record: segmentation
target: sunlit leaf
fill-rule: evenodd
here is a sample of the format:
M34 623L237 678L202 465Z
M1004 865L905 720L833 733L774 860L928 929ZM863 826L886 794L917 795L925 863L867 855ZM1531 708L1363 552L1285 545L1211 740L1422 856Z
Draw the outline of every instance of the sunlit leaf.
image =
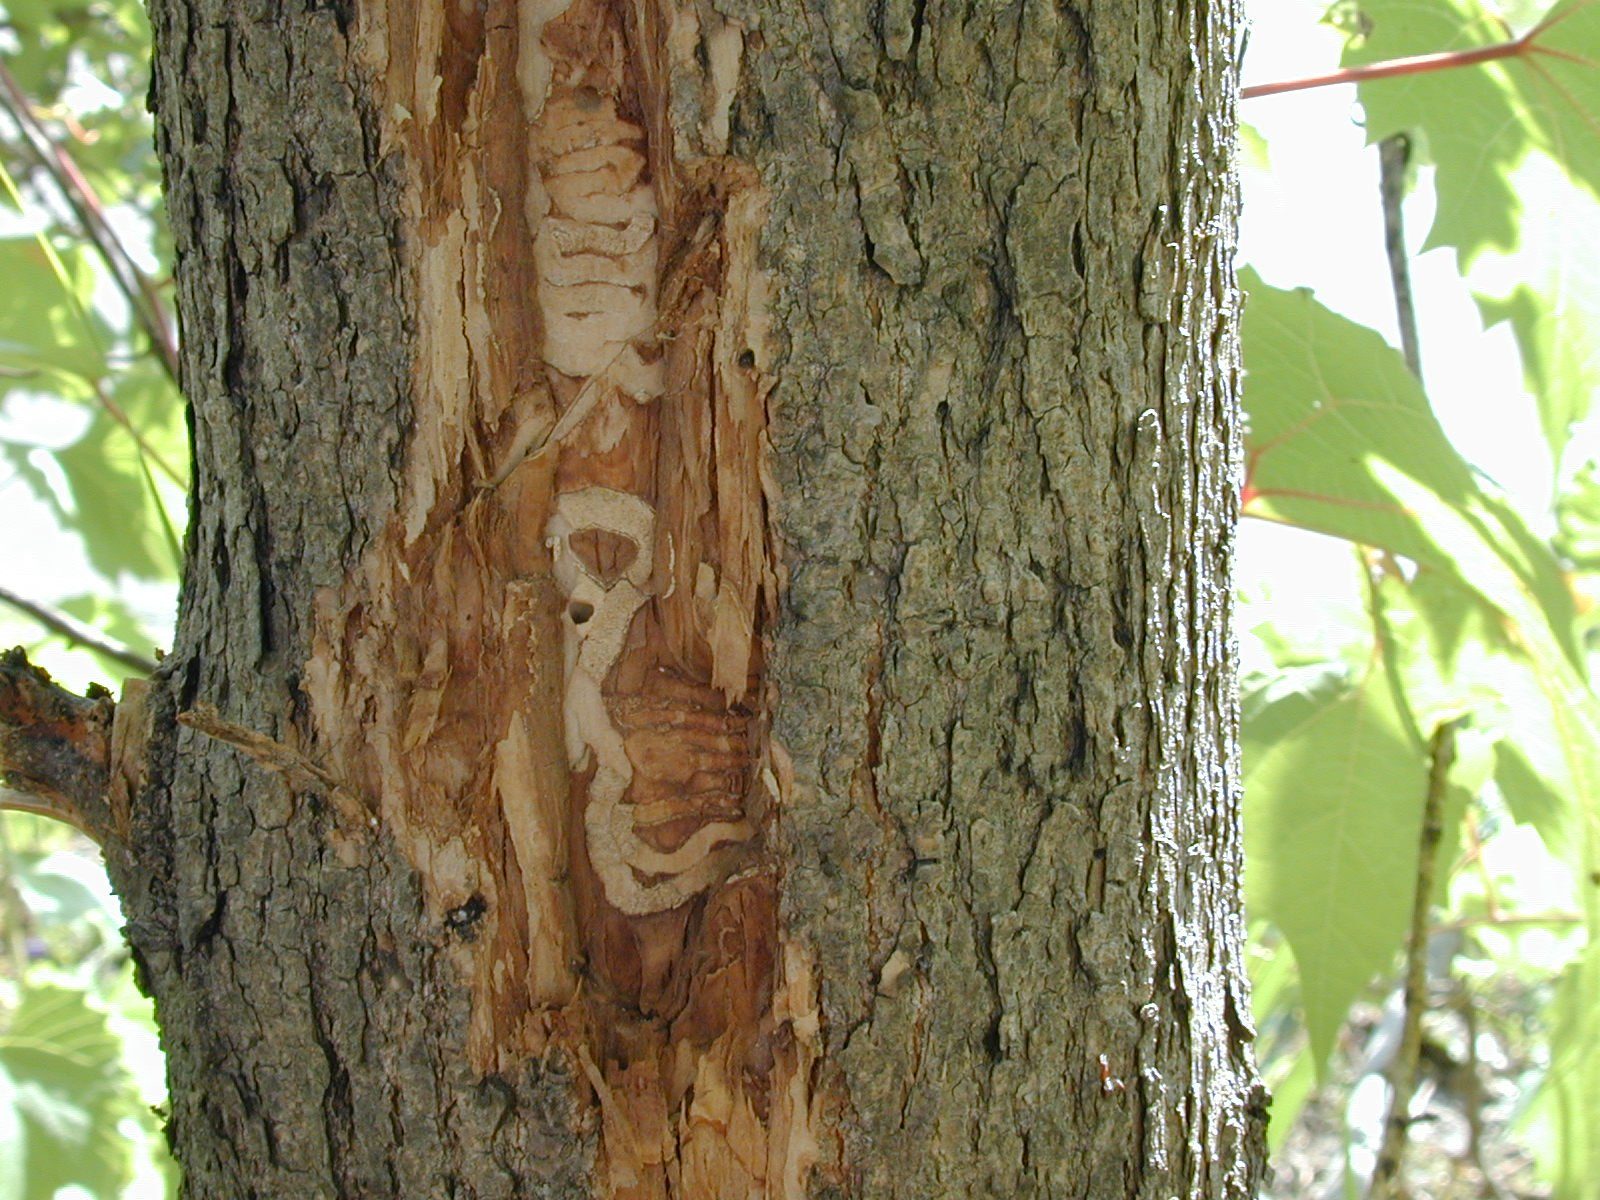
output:
M1590 461L1577 471L1557 499L1558 546L1562 553L1579 568L1591 572L1600 571L1600 467Z
M1600 329L1594 317L1600 310L1600 201L1567 180L1549 157L1534 155L1510 177L1521 194L1542 197L1538 207L1522 214L1519 245L1513 253L1485 252L1472 266L1470 281L1486 324L1508 322L1517 341L1528 387L1535 399L1552 460L1558 467L1574 430L1590 417L1600 388Z
M1417 845L1429 766L1423 748L1404 725L1382 667L1376 664L1359 677L1304 672L1247 696L1244 739L1247 900L1252 916L1269 920L1288 938L1300 969L1302 999L1315 1062L1324 1063L1352 1000L1381 971L1390 968L1406 927L1416 871Z
M0 238L0 277L7 282L0 290L0 390L21 385L37 390L58 388L64 383L70 386L70 395L86 400L91 394L85 383L102 377L106 371L103 349L111 337L105 324L92 316L86 328L83 315L87 311L94 275L84 255L70 251L58 257L69 273L64 281L34 237Z
M146 625L145 620L135 613L126 602L115 596L95 595L82 595L61 600L57 606L62 611L101 631L119 645L148 656L157 648L165 649L171 643L171 630L155 630ZM96 654L109 678L121 678L128 673L127 664Z
M1600 297L1600 63L1600 4L1593 0L1567 0L1552 7L1535 29L1533 53L1491 64L1370 81L1358 88L1372 141L1401 132L1413 137L1436 168L1437 211L1426 246L1453 246L1471 273L1486 322L1510 321L1553 457L1558 463L1573 425L1586 417L1600 383L1600 341L1592 316ZM1361 0L1346 61L1356 63L1504 43L1511 33L1491 10L1475 0Z
M1239 130L1240 149L1243 162L1248 166L1256 170L1265 171L1270 169L1270 148L1266 138L1256 126L1248 122L1241 122Z
M1287 291L1270 287L1249 271L1241 279L1248 292L1243 337L1247 376L1244 396L1247 419L1245 513L1282 521L1390 551L1447 574L1577 663L1572 600L1555 558L1510 507L1484 487L1449 442L1402 357L1374 331L1329 311L1306 290Z
M9 863L9 880L31 915L41 925L63 925L81 921L91 916L108 924L120 922L120 910L107 885L103 867L77 854L59 851L46 855L15 855Z
M16 1088L4 1067L0 1063L0 1200L24 1200L26 1181L26 1137L22 1116L17 1104Z
M81 535L92 565L111 579L123 571L148 579L171 578L176 565L162 534L161 520L141 463L139 449L126 429L106 413L98 413L81 439L54 456L66 475L73 498L72 528Z
M1271 1118L1268 1128L1268 1150L1275 1155L1281 1152L1294 1129L1296 1120L1313 1094L1318 1081L1318 1067L1315 1056L1305 1052L1294 1059L1288 1071L1271 1084L1272 1099Z
M1305 1039L1300 1014L1300 982L1291 946L1270 932L1265 921L1254 922L1249 936L1251 993L1257 1030L1256 1051L1261 1069L1274 1098L1268 1130L1269 1148L1276 1154L1287 1138L1300 1111L1314 1089L1318 1068Z
M1545 1174L1554 1183L1554 1200L1590 1200L1595 1180L1600 1177L1600 1039L1594 1036L1600 1025L1600 944L1594 944L1566 970L1545 1016L1550 1028L1551 1062L1536 1099L1524 1121L1536 1133L1536 1144Z
M153 356L146 355L118 370L111 382L109 392L112 399L125 414L150 452L161 459L156 472L164 477L176 476L175 486L182 487L187 481L188 435L184 419L184 403L176 387Z
M126 1080L120 1068L120 1041L108 1030L104 1016L89 1007L82 994L62 987L24 988L20 1005L0 1031L0 1066L14 1087L14 1109L19 1113L26 1147L27 1187L32 1194L49 1197L58 1188L77 1185L95 1194L111 1195L125 1183L130 1175L128 1149L116 1131L116 1121L130 1108Z
M1581 876L1600 868L1600 701L1529 610L1519 610L1515 594L1496 610L1476 591L1441 573L1423 571L1410 583L1385 590L1386 624L1412 709L1426 725L1450 713L1471 713L1476 734L1495 744L1492 771L1516 819L1534 826L1550 851ZM1434 510L1432 499L1419 494L1408 501L1448 542L1453 526L1465 547L1461 557L1479 578L1494 578L1496 570L1450 514Z
M1532 148L1548 151L1596 195L1600 196L1600 82L1600 6L1592 0L1564 0L1550 9L1535 43L1546 52L1469 68L1426 72L1362 83L1359 90L1371 141L1401 133L1421 133L1426 155L1438 168L1439 205L1428 246L1453 246L1468 257L1486 246L1510 247L1516 243L1520 201L1506 174ZM1471 49L1503 42L1513 34L1492 9L1474 0L1360 0L1345 61L1353 65L1424 54Z

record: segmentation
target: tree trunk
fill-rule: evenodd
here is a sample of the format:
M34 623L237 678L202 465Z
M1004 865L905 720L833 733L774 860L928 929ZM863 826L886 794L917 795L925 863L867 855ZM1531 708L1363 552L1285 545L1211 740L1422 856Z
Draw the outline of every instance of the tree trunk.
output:
M158 127L175 233L197 480L178 642L141 705L119 713L110 862L170 1059L173 1141L191 1197L1253 1197L1262 1170L1264 1103L1253 1073L1239 915L1235 702L1229 596L1238 460L1231 156L1237 6L1124 0L979 4L786 0L483 0L476 4L153 0Z

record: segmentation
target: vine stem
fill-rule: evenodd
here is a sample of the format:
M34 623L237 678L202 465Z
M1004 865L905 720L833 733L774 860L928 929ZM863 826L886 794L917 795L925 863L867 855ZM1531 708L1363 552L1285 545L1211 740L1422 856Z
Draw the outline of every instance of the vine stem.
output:
M1389 1069L1391 1093L1381 1146L1369 1187L1368 1200L1398 1200L1400 1174L1410 1126L1409 1110L1416 1086L1422 1039L1421 1017L1427 1005L1427 948L1429 937L1429 915L1443 825L1442 814L1449 773L1455 757L1455 737L1460 718L1441 722L1434 730L1430 745L1430 774L1423 808L1413 904L1406 954L1403 995L1404 1013L1400 1047Z

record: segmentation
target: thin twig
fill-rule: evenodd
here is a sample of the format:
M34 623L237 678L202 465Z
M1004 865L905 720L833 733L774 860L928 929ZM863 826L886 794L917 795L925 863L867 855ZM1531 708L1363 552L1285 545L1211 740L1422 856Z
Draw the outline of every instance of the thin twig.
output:
M1349 83L1416 74L1476 65L1503 59L1524 58L1532 67L1535 56L1542 55L1585 66L1595 65L1577 55L1543 45L1540 38L1585 6L1576 4L1558 14L1552 13L1519 37L1483 47L1414 56L1347 68L1322 75L1252 86L1241 89L1240 96L1245 99Z
M51 177L77 219L86 239L95 246L155 349L157 358L176 386L179 376L179 360L172 322L152 281L137 265L112 228L96 191L68 152L48 132L34 114L31 103L2 58L0 62L0 103L7 109L40 167Z
M1454 752L1458 719L1443 722L1434 729L1430 749L1431 767L1422 816L1413 907L1407 945L1403 994L1404 1011L1401 1044L1388 1072L1391 1093L1382 1142L1369 1187L1368 1200L1395 1200L1400 1194L1400 1173L1410 1125L1409 1110L1416 1086L1422 1039L1421 1018L1427 1003L1427 950L1431 904L1439 845L1442 835L1442 814Z
M92 627L65 613L21 596L7 588L0 587L0 601L24 613L54 633L73 643L95 651L141 674L148 675L158 669L156 661L108 637Z
M1403 354L1411 373L1420 380L1422 373L1416 312L1409 269L1409 259L1404 230L1403 205L1410 148L1409 138L1403 134L1397 134L1379 142L1380 188L1385 230L1385 242Z

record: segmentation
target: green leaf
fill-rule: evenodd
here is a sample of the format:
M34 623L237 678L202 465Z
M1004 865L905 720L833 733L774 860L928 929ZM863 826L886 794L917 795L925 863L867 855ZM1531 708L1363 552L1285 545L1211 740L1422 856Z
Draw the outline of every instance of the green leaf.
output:
M1493 775L1517 821L1533 826L1550 852L1581 876L1600 865L1600 837L1595 819L1600 799L1600 704L1567 660L1548 643L1512 635L1502 615L1452 577L1421 570L1412 579L1386 578L1377 587L1387 649L1404 683L1407 703L1424 729L1454 714L1471 714L1471 732L1462 739L1464 761L1468 740L1478 747L1477 772Z
M177 568L162 533L161 514L150 491L137 445L128 431L105 412L97 414L82 437L53 456L66 475L75 508L68 522L81 535L92 566L112 579L124 571L149 579L170 579Z
M1525 750L1513 738L1504 738L1497 744L1494 778L1515 820L1535 829L1550 852L1560 858L1571 859L1575 857L1574 850L1582 844L1572 833L1572 799L1558 790L1551 776L1559 777L1566 772L1547 762L1543 771L1536 769Z
M1504 501L1490 494L1451 445L1401 356L1374 331L1327 310L1308 290L1286 291L1268 286L1248 270L1241 274L1248 296L1243 325L1247 416L1245 512L1388 550L1449 575L1521 628L1526 636L1555 644L1574 665L1582 661L1573 631L1573 602L1555 557Z
M57 605L60 610L99 630L119 644L147 656L156 648L170 644L172 631L168 629L158 634L121 599L115 596L85 594L61 600ZM126 677L130 672L127 664L91 651L107 675L114 680Z
M1314 1089L1318 1070L1296 1013L1300 1003L1299 978L1291 947L1258 921L1253 924L1248 940L1252 1003L1257 1027L1256 1052L1264 1078L1273 1096L1268 1129L1269 1149L1275 1154L1287 1139L1302 1108Z
M144 355L118 371L110 382L110 395L129 420L150 452L160 457L162 464L156 466L157 474L166 479L168 469L176 478L173 484L181 501L186 484L189 447L183 398L154 356Z
M1244 740L1247 900L1252 916L1272 921L1290 942L1302 977L1301 993L1315 1062L1325 1063L1352 999L1378 974L1391 966L1407 925L1428 769L1424 750L1403 723L1384 671L1376 663L1357 679L1333 672L1278 681L1245 698Z
M0 438L0 455L15 478L21 483L42 503L51 509L59 517L66 519L59 497L49 475L33 461L34 447Z
M14 1087L14 1109L20 1116L26 1149L27 1187L31 1194L49 1196L58 1188L76 1185L96 1194L113 1195L131 1177L128 1150L115 1125L130 1109L130 1095L120 1065L121 1043L107 1026L105 1017L88 1006L82 993L58 986L24 988L19 1006L0 1035L0 1067Z
M1246 121L1241 121L1239 128L1239 135L1241 158L1244 165L1255 170L1264 171L1271 170L1270 149L1267 140L1258 127Z
M17 1103L17 1090L4 1066L0 1063L0 1200L24 1200L26 1180L26 1137L22 1116Z
M1518 248L1507 254L1485 252L1474 262L1469 279L1486 326L1508 322L1518 345L1527 385L1537 404L1542 428L1554 464L1559 468L1573 431L1592 415L1595 395L1600 395L1600 335L1594 316L1600 309L1600 202L1570 181L1551 158L1535 153L1509 177L1520 194L1542 197L1537 208L1520 216Z
M107 369L102 348L110 342L109 328L92 315L85 326L94 280L93 267L81 250L56 250L68 276L63 280L34 236L0 238L0 275L7 283L0 291L0 388L23 386L36 390L60 392L64 386L70 396L83 400L92 395L85 383L101 377Z
M1318 1062L1311 1053L1302 1053L1294 1059L1289 1070L1271 1084L1272 1104L1268 1129L1268 1147L1272 1156L1280 1153L1294 1129L1296 1120L1315 1090L1319 1072Z
M1358 87L1371 141L1406 132L1436 166L1437 211L1425 248L1452 246L1471 277L1486 323L1510 322L1554 461L1559 465L1572 426L1586 417L1600 383L1600 340L1591 317L1600 292L1600 50L1600 5L1593 0L1567 0L1552 7L1532 33L1531 50L1512 60L1365 82ZM1504 43L1511 33L1491 9L1476 0L1362 0L1345 61L1352 64ZM1493 249L1503 252L1507 260L1485 273ZM1523 197L1537 196L1538 206L1524 206Z
M1591 460L1578 469L1557 498L1556 513L1558 528L1557 545L1562 554L1578 568L1591 572L1600 571L1600 466Z
M1500 725L1504 739L1497 752L1495 776L1515 817L1534 826L1552 854L1569 864L1576 875L1584 878L1600 870L1600 704L1587 688L1547 662L1509 657L1495 661L1491 677L1500 699ZM1588 889L1591 936L1600 935L1600 916L1593 906L1593 889Z
M1242 333L1246 374L1247 457L1244 502L1246 512L1389 550L1447 569L1451 565L1419 521L1374 476L1371 463L1381 459L1458 505L1466 503L1475 491L1471 473L1445 438L1418 385L1398 354L1374 331L1327 310L1307 288L1290 291L1270 287L1249 269L1240 274L1247 296Z
M1540 52L1473 67L1420 73L1362 83L1358 88L1372 142L1399 133L1421 134L1427 157L1438 167L1439 206L1427 246L1454 246L1468 261L1482 247L1515 245L1519 198L1506 176L1531 148L1543 150L1562 162L1571 175L1600 197L1600 68L1593 59L1600 44L1600 7L1591 0L1565 0L1551 8L1535 38ZM1512 33L1491 9L1476 0L1360 0L1359 34L1349 43L1344 62L1357 65L1414 55L1473 49L1507 41Z
M10 881L32 916L41 926L71 925L92 917L115 929L120 923L121 911L107 885L104 868L80 855L65 851L44 855L17 854L10 863Z
M1600 1026L1600 944L1591 944L1582 956L1568 967L1544 1016L1550 1030L1551 1062L1535 1102L1526 1113L1524 1123L1533 1128L1542 1169L1554 1185L1554 1200L1586 1200L1593 1195L1594 1180L1600 1177L1600 1040L1594 1033Z

